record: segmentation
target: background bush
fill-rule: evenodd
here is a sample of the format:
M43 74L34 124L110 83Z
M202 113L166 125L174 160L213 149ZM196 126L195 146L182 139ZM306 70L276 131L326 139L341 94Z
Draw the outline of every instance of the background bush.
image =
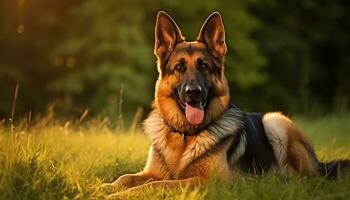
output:
M271 109L289 112L309 112L312 107L328 111L336 107L349 108L348 99L350 95L350 56L350 28L349 1L340 0L328 1L256 0L242 1L218 0L189 1L159 0L141 1L104 0L103 2L92 0L70 0L51 1L39 0L33 1L19 0L17 1L2 1L0 5L0 42L1 46L0 61L0 118L6 118L10 116L12 100L15 86L19 83L20 89L16 114L23 115L31 110L33 114L39 113L54 101L59 113L65 116L78 116L88 107L91 115L99 114L108 116L114 121L121 112L119 99L125 100L122 107L127 119L135 113L137 107L142 106L147 110L152 99L154 83L157 76L153 48L154 39L153 35L156 13L160 10L164 10L174 17L188 40L195 39L204 20L212 11L219 11L223 17L227 35L228 51L226 59L226 73L231 87L233 100L246 110L266 111Z

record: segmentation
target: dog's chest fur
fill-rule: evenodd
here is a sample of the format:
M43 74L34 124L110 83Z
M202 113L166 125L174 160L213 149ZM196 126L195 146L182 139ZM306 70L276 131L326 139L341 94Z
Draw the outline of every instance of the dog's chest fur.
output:
M171 131L169 126L165 124L163 119L160 113L154 110L145 121L144 126L146 134L148 135L151 141L152 154L154 158L149 157L152 163L152 159L160 163L160 159L168 177L176 178L186 176L186 175L190 169L192 175L194 171L200 172L205 169L199 169L195 166L200 166L201 159L208 159L210 156L214 163L216 159L226 158L225 155L215 155L215 149L222 147L229 138L235 136L236 133L241 130L244 125L243 115L241 111L230 108L217 120L195 135L183 137L181 133L173 132ZM203 166L206 170L211 167Z

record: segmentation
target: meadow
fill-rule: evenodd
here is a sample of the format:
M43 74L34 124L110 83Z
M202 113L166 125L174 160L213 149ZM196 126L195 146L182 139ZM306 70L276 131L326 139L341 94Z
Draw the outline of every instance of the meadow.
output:
M20 120L11 127L9 123L4 121L0 122L0 199L105 199L109 193L100 188L102 183L112 181L119 176L125 173L133 173L142 169L146 160L149 143L147 138L139 128L121 131L117 129L111 129L108 120L96 118L82 123L78 121L62 122L57 121L50 117L41 117L30 124L25 120ZM245 175L236 177L232 185L222 185L213 179L208 186L192 190L182 188L171 190L157 189L144 191L139 193L126 195L121 199L242 199L350 199L350 176L333 181L326 180L322 178L311 178L281 177L273 175L267 175L262 178L254 176ZM318 156L321 161L328 161L336 159L350 159L350 113L315 117L295 116L293 118L306 135L312 140Z

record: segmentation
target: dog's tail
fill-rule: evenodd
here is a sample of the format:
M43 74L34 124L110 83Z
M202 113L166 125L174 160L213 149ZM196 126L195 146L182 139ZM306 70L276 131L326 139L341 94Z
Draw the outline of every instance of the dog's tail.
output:
M325 163L319 162L319 166L318 171L320 175L330 179L336 179L344 175L345 174L350 174L350 160L336 160L334 161L333 161Z

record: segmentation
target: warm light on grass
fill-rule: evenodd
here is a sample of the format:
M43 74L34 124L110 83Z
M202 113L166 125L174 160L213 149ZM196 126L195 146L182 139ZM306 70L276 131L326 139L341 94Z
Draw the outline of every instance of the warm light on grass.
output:
M18 123L12 135L9 128L3 122L0 126L0 199L105 199L108 194L99 187L104 182L110 182L124 173L133 173L142 169L146 160L149 143L145 135L140 133L121 133L109 128L107 123L103 120L95 119L83 123L79 122L61 123L54 122L52 118L43 118L32 125L31 130L27 131L25 123ZM308 179L292 177L281 177L268 175L263 178L251 176L241 176L237 175L232 185L222 185L215 180L211 181L208 187L196 189L192 191L185 188L172 190L157 189L144 191L139 193L125 195L122 199L178 199L182 200L207 199L338 199L349 198L350 179L346 178L335 181L327 181L320 178ZM299 117L295 118L302 130L306 130L308 137L315 141L318 156L324 161L343 158L350 159L350 151L348 134L350 130L350 114L341 118L333 116L321 119L312 119ZM332 134L326 134L328 130L332 130ZM337 138L336 142L332 143L333 138Z

